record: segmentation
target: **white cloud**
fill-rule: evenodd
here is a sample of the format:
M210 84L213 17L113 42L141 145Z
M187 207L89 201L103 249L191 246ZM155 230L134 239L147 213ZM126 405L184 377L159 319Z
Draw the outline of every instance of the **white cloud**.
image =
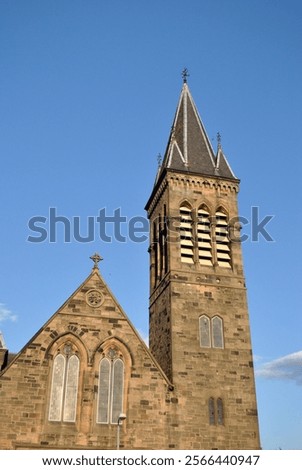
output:
M17 320L17 316L10 311L10 310L6 308L4 304L0 303L0 323L9 320L14 322Z
M253 355L253 360L255 364L261 363L263 360L262 356L258 355L253 354L255 355Z
M263 377L269 379L291 380L295 381L298 385L302 385L302 350L297 352L293 353L269 362L262 364L256 371L256 376Z

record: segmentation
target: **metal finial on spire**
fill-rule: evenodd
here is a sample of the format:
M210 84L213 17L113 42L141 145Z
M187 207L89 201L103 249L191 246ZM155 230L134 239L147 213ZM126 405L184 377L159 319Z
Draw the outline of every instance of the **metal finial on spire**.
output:
M93 269L98 269L98 263L104 259L96 252L94 255L90 256L90 258L94 263Z
M221 136L220 132L217 132L217 141L218 147L220 150L221 146Z
M162 163L162 157L160 153L159 153L157 157L158 168L159 167L160 167Z
M184 68L182 72L183 83L187 83L187 79L190 75L189 76L188 69L186 68Z

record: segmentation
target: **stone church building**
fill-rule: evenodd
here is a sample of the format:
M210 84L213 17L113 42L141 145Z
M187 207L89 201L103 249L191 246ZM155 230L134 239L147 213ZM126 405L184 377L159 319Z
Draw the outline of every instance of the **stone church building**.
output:
M10 356L2 340L0 347L0 449L116 449L118 434L121 449L259 449L260 445L248 310L239 231L237 200L239 181L231 170L218 139L218 150L214 152L184 76L184 81L166 151L146 207L150 225L150 308L149 312L150 334L150 348L146 346L100 273L98 267L99 255L93 256L94 265L88 277L49 319L17 355Z

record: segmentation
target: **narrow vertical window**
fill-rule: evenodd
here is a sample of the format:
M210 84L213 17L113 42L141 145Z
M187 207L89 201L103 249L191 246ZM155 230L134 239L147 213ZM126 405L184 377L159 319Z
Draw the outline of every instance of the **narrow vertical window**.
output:
M103 424L117 424L119 415L122 413L123 409L124 383L124 364L122 360L118 358L116 360L116 351L110 348L109 353L109 358L103 358L100 363L99 387L98 394L97 422Z
M49 420L54 421L75 422L76 418L76 411L78 388L79 364L79 359L75 354L71 354L71 345L66 345L64 349L64 354L58 354L54 359L52 379L50 398L49 415Z
M110 375L110 370L111 366L110 362L107 358L101 359L100 365L99 386L98 403L98 407L97 422L107 424L109 421L109 407Z
M221 398L218 398L217 401L217 423L218 425L222 425L224 424L223 407L223 402Z
M225 267L231 267L231 256L229 236L228 229L228 218L226 214L219 209L216 213L216 221L215 234L216 246L217 262L218 266Z
M67 363L66 381L65 390L65 395L63 417L63 421L68 422L74 422L76 418L76 413L77 395L78 387L79 365L79 360L76 355L72 355L69 359Z
M223 340L223 322L221 318L217 316L216 316L211 319L212 326L212 344L213 348L222 348L224 347Z
M209 398L208 406L209 408L209 424L211 425L215 425L215 405L214 398L210 397L212 398Z
M202 315L199 319L200 340L200 345L201 347L210 348L211 346L210 327L210 321L208 317L204 315Z
M49 421L60 421L61 419L63 403L63 399L65 367L65 358L62 354L58 354L54 359L52 380L50 400L49 417Z
M180 206L180 241L181 261L187 263L194 264L194 259L193 243L192 216L191 209L186 206Z
M209 424L212 425L223 425L224 423L223 402L221 398L219 398L216 400L212 397L210 397L208 402L209 414Z
M168 229L168 221L167 216L166 205L164 205L164 225L163 234L164 252L164 269L165 275L168 271L168 245L167 241Z
M159 278L162 279L163 275L164 262L163 257L164 257L163 244L163 226L162 217L163 216L159 215L158 234L158 238L159 254L158 252L159 260L158 259L159 267Z
M154 286L156 286L158 277L158 246L157 233L156 224L157 223L153 222L153 239L152 248L154 249L154 253L153 257L154 261L154 276L153 283L154 281Z
M204 206L198 210L197 234L198 238L198 255L200 264L209 266L213 266L212 253L211 230L210 215L206 207Z
M118 359L113 363L113 367L112 394L112 404L111 421L113 424L117 424L119 415L122 413L123 407L123 397L124 375L124 365L122 359Z

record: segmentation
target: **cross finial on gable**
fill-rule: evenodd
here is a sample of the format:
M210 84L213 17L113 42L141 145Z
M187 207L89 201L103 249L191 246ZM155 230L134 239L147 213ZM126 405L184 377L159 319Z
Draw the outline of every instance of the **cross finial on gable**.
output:
M98 263L104 259L96 252L94 255L90 256L90 258L94 263L93 269L98 269Z

